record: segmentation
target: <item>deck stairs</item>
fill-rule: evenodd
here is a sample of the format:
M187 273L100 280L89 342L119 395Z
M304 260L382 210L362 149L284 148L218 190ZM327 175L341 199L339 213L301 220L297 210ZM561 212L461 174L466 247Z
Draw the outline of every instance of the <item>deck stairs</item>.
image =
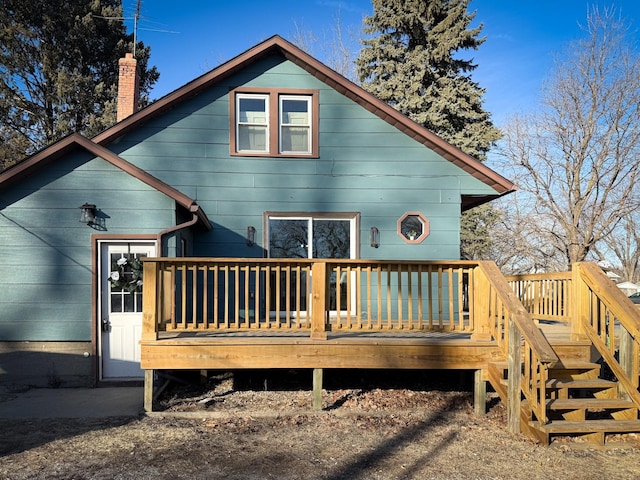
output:
M546 389L546 418L541 421L536 419L524 396L521 401L520 424L523 433L545 445L569 439L574 443L592 445L603 447L617 447L625 445L628 434L640 433L639 408L625 394L618 381L611 375L606 375L602 364L582 360L564 359L559 354L560 362L550 369ZM493 362L488 365L488 379L504 403L507 402L508 371L507 362Z

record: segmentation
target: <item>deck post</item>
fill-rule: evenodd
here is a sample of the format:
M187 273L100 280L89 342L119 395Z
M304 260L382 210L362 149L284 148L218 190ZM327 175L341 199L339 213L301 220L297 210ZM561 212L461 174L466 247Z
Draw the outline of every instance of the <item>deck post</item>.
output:
M474 410L475 414L480 415L486 414L486 382L483 377L483 370L479 369L474 372Z
M573 292L572 300L573 306L572 311L570 316L571 320L571 339L574 341L584 340L588 339L585 331L583 325L589 323L589 294L588 289L581 277L581 266L579 262L572 265L572 276L571 283Z
M328 287L328 283L330 276L328 272L329 266L326 262L320 261L312 263L312 308L311 331L311 338L315 340L327 340L326 323L327 301Z
M154 383L154 370L146 369L148 370L144 370L144 411L147 413L151 413L153 410Z
M491 340L491 334L489 326L490 318L490 289L486 271L480 265L474 269L473 276L473 288L470 297L473 303L473 318L471 320L474 326L474 330L471 336L471 340L476 341L486 341Z
M508 323L509 330L508 333L508 390L507 395L508 399L507 412L507 418L508 430L512 433L520 433L521 386L521 373L522 355L521 334L514 320L510 317Z
M322 399L323 377L323 369L319 368L315 368L313 371L313 411L322 411Z
M158 292L161 291L159 279L159 263L155 261L147 261L143 260L143 307L141 340L157 340L158 328L157 329L158 321Z

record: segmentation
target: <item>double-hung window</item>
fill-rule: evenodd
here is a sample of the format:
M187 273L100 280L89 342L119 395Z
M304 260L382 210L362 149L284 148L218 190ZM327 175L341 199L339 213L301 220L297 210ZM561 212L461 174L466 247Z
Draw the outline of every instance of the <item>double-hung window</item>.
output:
M230 112L232 133L230 141L232 155L253 156L318 157L318 92L314 90L272 89L242 87L232 91Z
M279 98L279 126L280 130L279 139L280 143L279 152L283 154L289 153L298 154L311 154L311 116L312 110L311 97L307 96L281 95Z
M269 149L269 96L256 94L238 94L236 98L237 112L236 116L237 120L236 143L239 152L246 152L267 153Z

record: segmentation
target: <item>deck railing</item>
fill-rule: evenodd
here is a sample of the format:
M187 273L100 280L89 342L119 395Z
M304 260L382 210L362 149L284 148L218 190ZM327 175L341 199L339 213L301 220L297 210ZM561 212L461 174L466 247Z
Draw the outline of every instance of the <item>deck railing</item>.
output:
M546 414L546 385L548 380L549 368L559 360L550 344L534 323L531 317L494 263L490 262L480 262L476 278L477 284L484 287L475 291L477 316L488 319L488 328L491 336L498 344L508 360L508 420L510 430L517 432L520 428L520 391L524 394L538 422L543 424L548 422Z
M508 420L512 431L519 431L521 393L525 396L538 423L547 423L545 404L549 368L559 359L533 320L570 322L573 337L590 339L609 366L627 394L640 407L639 377L640 371L640 312L595 264L577 263L571 273L504 277L494 263L481 261L390 261L317 259L147 258L144 262L142 341L156 340L165 332L169 334L256 331L302 332L317 340L326 339L328 332L449 332L465 334L476 340L495 340L508 362Z
M551 273L505 276L506 279L529 314L535 321L556 321L570 323L572 315L572 277L571 272Z
M312 338L326 338L327 331L413 331L417 332L432 331L475 333L473 303L469 301L469 290L473 287L476 262L405 262L350 260L242 259L178 258L154 258L144 260L145 338L149 339L161 332L202 332L258 330L309 331Z
M571 272L510 276L506 278L513 290L529 313L535 320L557 321L570 323L573 339L588 339L592 343L619 381L628 396L640 409L640 394L638 390L640 379L640 311L612 281L593 263L582 262L574 264Z
M640 408L640 393L638 389L640 380L640 311L612 281L593 263L576 263L572 270L575 300L575 322L572 329L574 337L578 338L586 336L594 345L616 377L629 398Z

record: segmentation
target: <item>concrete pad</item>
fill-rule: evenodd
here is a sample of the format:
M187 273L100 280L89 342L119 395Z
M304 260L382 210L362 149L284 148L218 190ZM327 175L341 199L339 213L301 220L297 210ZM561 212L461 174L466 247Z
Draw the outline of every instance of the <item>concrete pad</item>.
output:
M5 393L0 396L0 419L53 418L97 418L127 416L139 416L143 411L143 387L110 387L93 389L87 388L33 389L20 393Z

